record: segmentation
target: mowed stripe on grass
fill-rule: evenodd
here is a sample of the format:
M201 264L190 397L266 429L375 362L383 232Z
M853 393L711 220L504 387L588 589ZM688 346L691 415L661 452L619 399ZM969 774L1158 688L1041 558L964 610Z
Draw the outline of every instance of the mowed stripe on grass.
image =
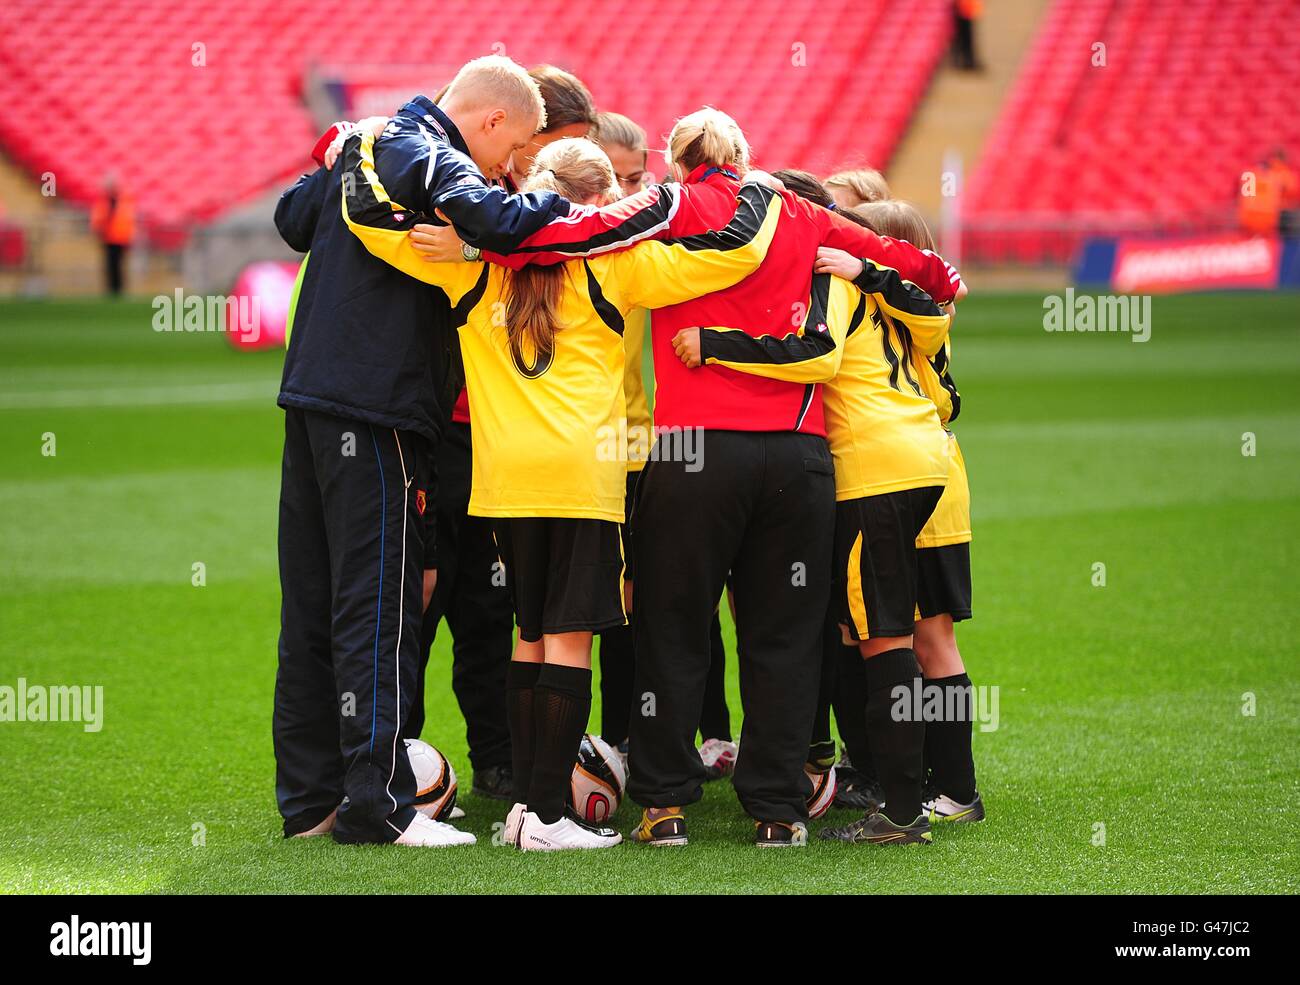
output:
M1287 295L1155 299L1152 341L1043 333L1040 297L977 297L962 307L954 368L965 402L957 427L971 472L975 511L975 618L958 632L975 683L999 687L998 728L974 740L989 821L940 831L931 850L880 851L817 843L802 851L764 854L748 846L753 831L724 781L689 811L692 845L680 853L622 848L598 855L525 857L490 843L505 806L462 794L479 846L445 853L345 848L327 842L285 843L278 837L269 728L279 609L274 537L281 420L272 400L279 368L275 354L235 355L218 337L153 334L147 306L9 304L0 308L0 408L18 392L170 389L178 380L266 389L263 403L72 406L50 402L0 410L0 535L0 683L99 684L105 688L104 729L88 734L75 724L0 723L0 757L9 765L0 781L0 889L22 891L660 892L1297 891L1297 749L1300 745L1293 545L1300 521L1298 301ZM463 723L450 692L448 639L436 645L426 738L449 754L469 787ZM733 722L741 722L733 656L728 669ZM206 563L206 587L190 585L192 562ZM1257 455L1241 455L1242 432L1257 435ZM58 455L40 456L44 433L56 434ZM1105 564L1106 587L1093 587L1094 564ZM616 820L627 831L636 812L626 804Z

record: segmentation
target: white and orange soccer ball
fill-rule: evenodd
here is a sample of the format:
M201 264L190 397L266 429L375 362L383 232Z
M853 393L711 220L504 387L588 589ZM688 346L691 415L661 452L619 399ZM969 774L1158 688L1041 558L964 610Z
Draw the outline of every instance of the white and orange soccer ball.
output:
M620 755L599 736L584 734L581 741L577 760L572 772L569 795L569 804L578 816L590 823L606 822L617 810L626 789L626 771Z
M416 794L414 805L418 811L435 820L446 821L450 818L455 807L457 792L457 780L455 772L448 759L438 750L429 744L418 739L405 739L407 754L415 778Z
M834 803L837 783L835 767L832 765L829 771L823 773L815 772L805 766L805 774L809 782L809 791L806 798L809 818L813 820L824 815Z

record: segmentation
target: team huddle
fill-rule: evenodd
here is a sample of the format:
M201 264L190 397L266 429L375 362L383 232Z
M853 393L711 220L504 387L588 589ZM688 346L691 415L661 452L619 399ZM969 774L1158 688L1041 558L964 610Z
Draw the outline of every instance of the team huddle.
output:
M475 792L511 802L502 841L527 851L613 848L624 836L572 804L573 778L596 746L612 752L628 795L644 809L630 840L655 847L687 844L687 811L709 780L728 773L761 848L806 845L809 822L833 802L864 811L857 821L820 830L821 838L882 845L930 843L932 822L982 819L971 749L971 684L955 641L954 623L971 617L970 510L965 464L951 428L961 404L949 367L954 306L966 293L958 273L937 255L924 220L872 171L844 172L823 182L802 170L755 171L742 128L712 107L679 118L666 140L667 182L652 183L645 132L626 116L596 112L581 81L548 65L530 71L495 55L469 62L436 98L414 97L394 117L332 127L314 151L321 166L283 194L275 218L285 242L306 255L295 290L280 402L287 416L278 537L283 600L274 725L278 799L286 837L331 834L337 842L435 846L473 844L444 811L423 811L416 765L428 653L442 616L454 637L453 688L466 719ZM731 741L722 680L720 601L733 609L744 720L740 744ZM601 740L587 735L595 638L601 639ZM644 333L648 331L654 374L643 379ZM941 692L931 715L914 695ZM837 763L832 710L845 748Z

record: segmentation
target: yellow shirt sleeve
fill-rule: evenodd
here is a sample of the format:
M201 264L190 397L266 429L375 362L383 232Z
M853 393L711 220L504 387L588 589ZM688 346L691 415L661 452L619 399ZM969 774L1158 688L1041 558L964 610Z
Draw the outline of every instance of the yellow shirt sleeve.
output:
M907 327L914 345L927 356L932 356L942 348L950 330L951 316L943 312L924 291L914 284L901 278L896 271L869 259L864 259L862 273L853 281L863 292L870 295L881 310Z
M648 311L636 308L626 316L623 337L625 357L624 390L628 431L628 461L630 470L637 470L643 466L648 453L648 437L652 423L646 392L644 373L644 342L650 316Z
M919 385L925 394L935 405L941 423L946 427L952 415L952 398L950 393L944 386L930 359L916 353L910 361Z
M866 299L850 282L826 275L815 275L805 321L798 330L780 338L771 335L753 336L741 329L718 327L701 329L701 354L705 364L720 365L748 374L795 383L820 383L832 379L839 370L846 338L862 321L866 313Z
M375 138L370 132L348 142L341 160L343 175L342 214L347 226L371 254L416 279L441 288L454 306L478 282L483 266L482 262L468 263L429 263L411 246L407 233L417 214L390 199L375 169L373 150Z
M781 215L781 198L770 189L753 183L742 190L735 217L721 230L667 242L645 241L626 251L608 256L606 268L611 283L601 285L607 296L624 314L634 308L653 308L669 306L733 286L754 271L765 259Z
M883 310L907 327L914 346L926 357L933 356L943 349L948 339L951 320L951 316L946 314L938 316L920 315L892 307L879 295L873 295Z

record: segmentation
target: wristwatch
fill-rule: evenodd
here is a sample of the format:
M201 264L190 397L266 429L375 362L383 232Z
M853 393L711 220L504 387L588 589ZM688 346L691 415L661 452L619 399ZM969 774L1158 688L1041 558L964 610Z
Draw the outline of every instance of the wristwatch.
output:
M466 243L462 243L462 256L468 262L474 262L480 259L482 251L480 248L474 247Z

